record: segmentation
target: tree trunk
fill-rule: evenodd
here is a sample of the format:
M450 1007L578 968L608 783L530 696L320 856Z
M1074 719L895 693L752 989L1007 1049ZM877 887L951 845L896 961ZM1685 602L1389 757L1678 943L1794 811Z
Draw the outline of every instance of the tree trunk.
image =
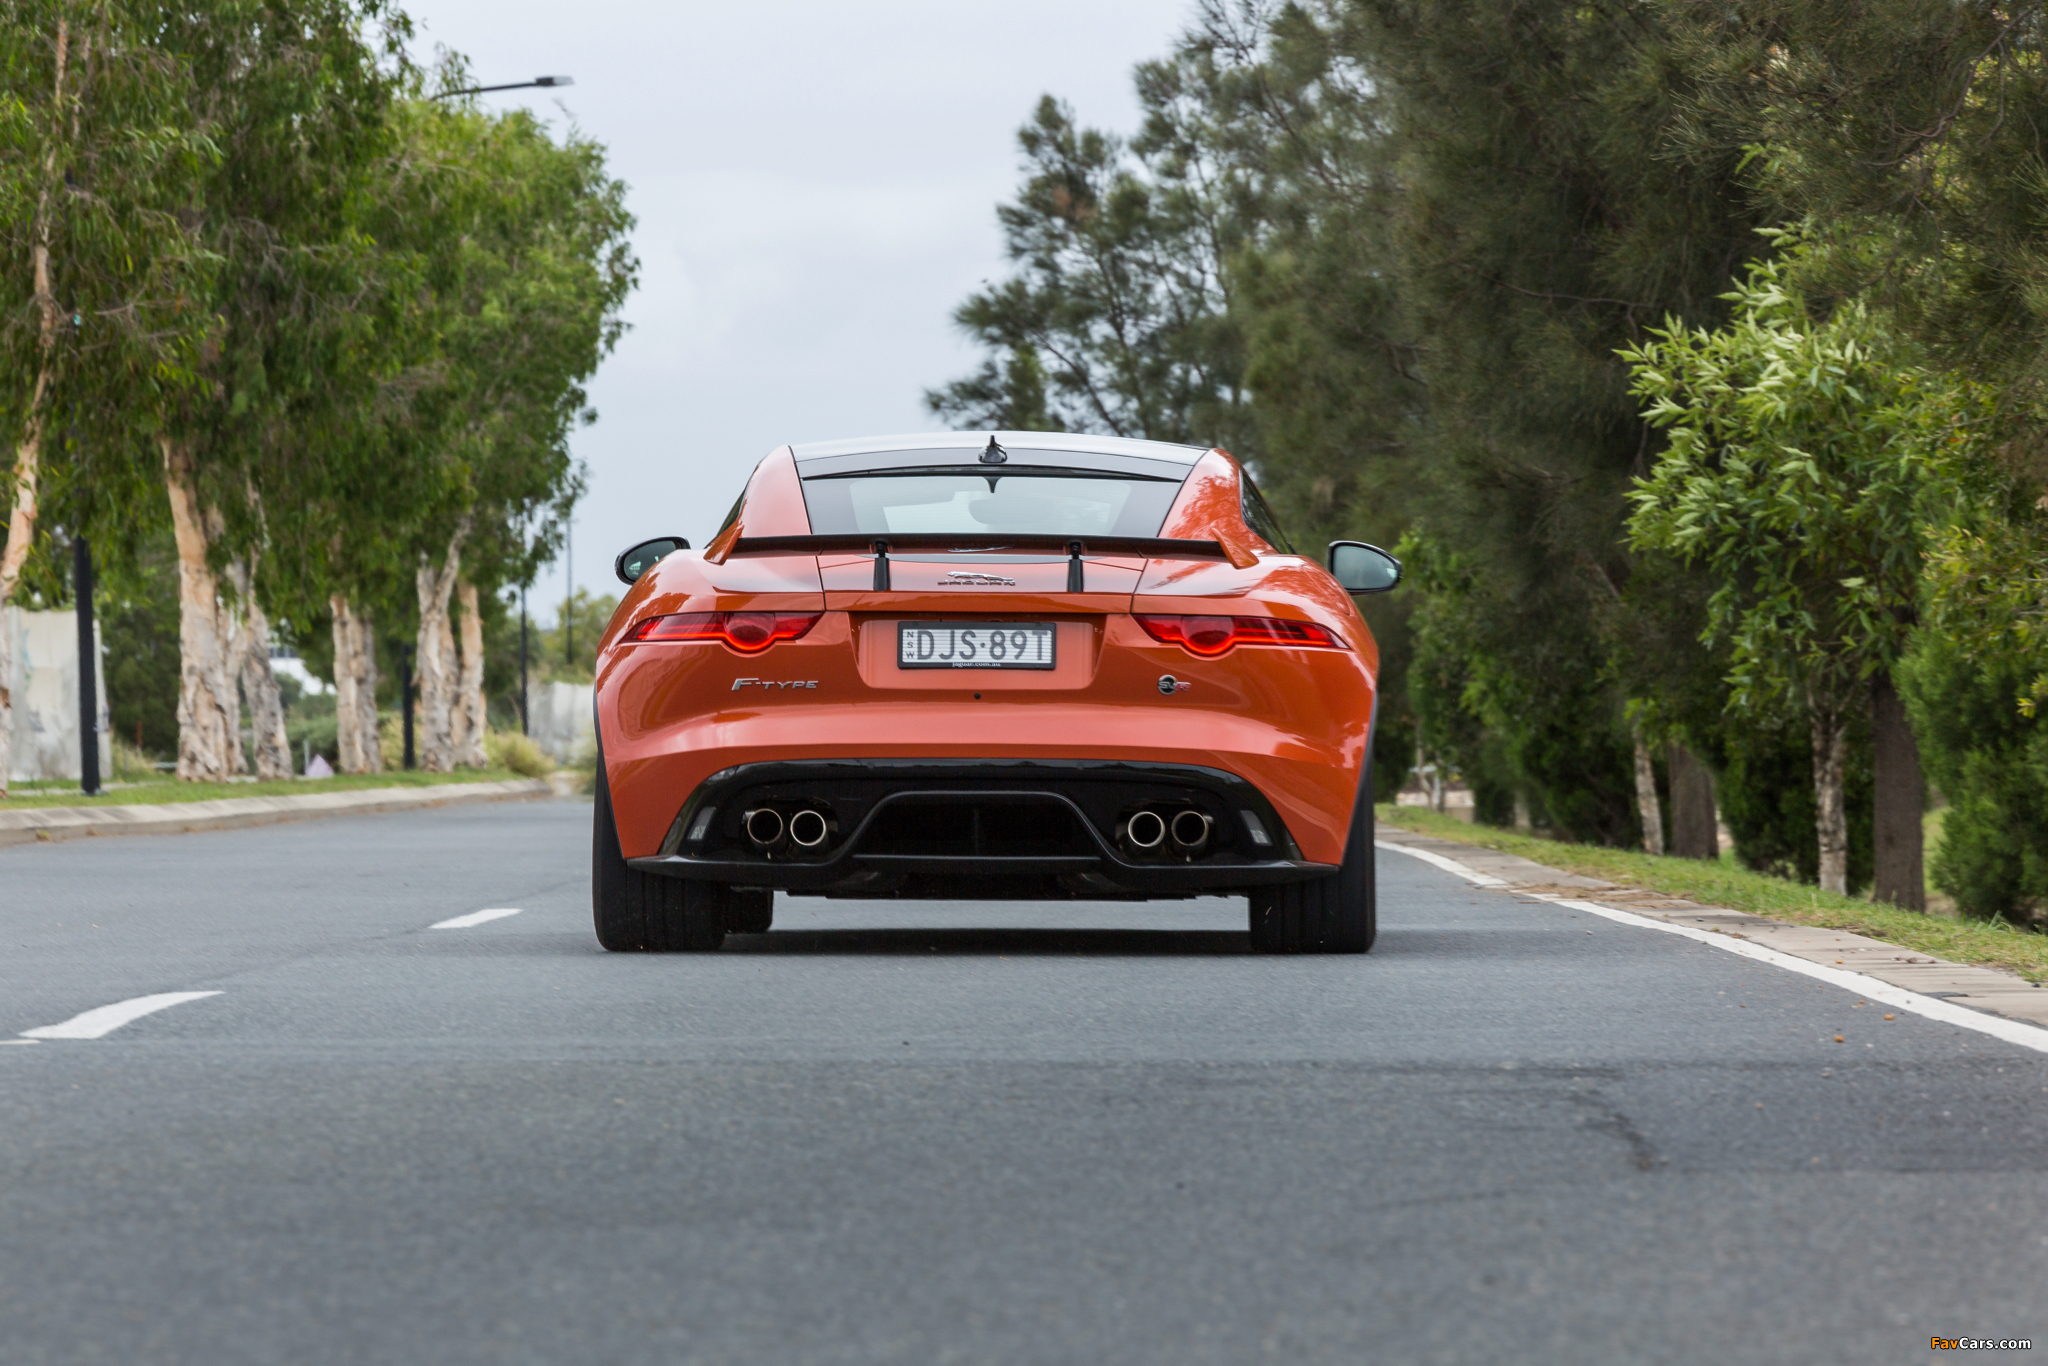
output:
M424 772L450 772L455 764L454 727L458 674L450 615L450 602L460 566L460 546L467 528L458 529L442 565L437 569L424 555L416 574L419 621L416 656L419 741L416 761Z
M1846 761L1846 731L1839 708L1814 701L1810 706L1814 778L1816 797L1820 889L1847 895L1847 833L1844 794L1844 773Z
M39 311L39 363L15 456L13 496L10 503L7 540L0 554L0 623L11 601L34 536L38 515L40 451L47 416L44 404L50 382L60 315L52 290L50 266L51 196L58 172L57 139L53 131L32 226L32 278L34 302ZM13 634L0 624L0 798L7 795L11 771ZM52 110L52 129L60 127L68 56L68 21L61 19L57 23Z
M1720 856L1715 794L1711 771L1684 745L1674 744L1668 747L1669 782L1672 813L1672 855L1715 862Z
M483 740L487 731L487 717L483 687L484 673L484 651L478 592L473 583L458 581L457 594L461 612L459 690L456 711L458 720L455 762L460 766L483 768L490 764Z
M1642 831L1642 841L1645 852L1654 855L1663 855L1665 848L1661 804L1657 793L1652 755L1639 722L1631 722L1631 732L1633 741L1636 796Z
M240 600L240 623L232 650L252 723L255 772L261 780L289 779L294 774L280 691L270 660L271 639L267 618L256 599L253 586L253 562L236 561L227 572Z
M218 781L244 770L239 740L239 703L231 676L217 580L206 559L213 529L198 506L189 449L167 437L161 439L179 563L180 631L179 751L176 777L186 781Z
M1888 673L1873 678L1871 704L1874 781L1874 899L1918 911L1926 910L1923 858L1923 823L1925 787L1915 738L1902 701Z
M330 598L334 615L335 681L337 697L337 751L341 773L374 773L382 770L375 695L377 682L374 624L369 617L355 613L346 597L337 593Z

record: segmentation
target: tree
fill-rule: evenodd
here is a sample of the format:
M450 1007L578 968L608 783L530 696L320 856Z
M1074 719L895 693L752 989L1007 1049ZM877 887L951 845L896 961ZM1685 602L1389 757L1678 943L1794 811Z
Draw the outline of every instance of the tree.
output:
M8 303L0 315L0 347L11 381L0 389L0 419L6 424L8 532L0 558L0 614L5 612L36 543L43 496L67 473L52 431L69 431L116 456L138 438L130 395L141 388L173 393L185 387L209 322L192 304L209 266L178 210L213 150L186 117L193 78L181 59L152 45L162 12L148 3L46 1L11 6L0 19L0 50L9 98L0 105L0 239L4 241ZM0 796L11 768L11 633L0 630ZM94 514L72 491L73 529Z
M353 317L371 253L353 230L351 206L389 141L389 104L408 76L403 54L404 18L377 0L214 0L205 9L168 11L155 41L191 66L194 88L192 118L220 154L183 212L217 264L202 308L218 320L218 336L198 358L196 386L161 399L151 415L179 553L181 619L180 778L214 780L240 770L238 674L251 695L260 775L290 772L258 583L269 536L267 474L291 457L293 414L319 410L327 373L320 363L337 337L358 335Z
M1007 253L1020 269L1011 279L971 296L954 313L959 326L998 355L976 375L925 395L931 411L956 423L1016 429L1074 430L1159 440L1228 445L1244 456L1245 399L1223 265L1235 232L1224 203L1177 150L1145 137L1129 148L1117 137L1076 125L1071 110L1048 94L1018 135L1027 173L1016 203L998 208Z
M436 102L415 102L405 110L407 192L392 202L405 211L390 233L420 256L435 344L430 363L408 402L412 418L402 437L424 488L394 541L412 561L417 614L422 766L433 771L484 763L484 656L479 589L528 580L583 484L567 445L572 430L594 419L582 386L624 330L618 315L638 271L626 239L634 221L624 207L625 186L606 173L603 148L573 131L559 144L526 112L495 116ZM459 652L451 604L461 606Z
M1962 397L1905 358L1906 350L1859 300L1819 307L1799 292L1796 270L1811 244L1779 234L1793 260L1757 263L1734 294L1735 318L1719 331L1667 326L1625 353L1647 420L1667 433L1670 444L1651 476L1638 482L1630 528L1634 543L1705 564L1718 583L1709 605L1708 637L1731 650L1733 706L1754 715L1790 697L1810 722L1820 885L1838 893L1847 891L1848 831L1844 793L1852 709L1870 706L1877 760L1878 897L1921 909L1918 826L1923 802L1917 754L1891 676L1915 621L1921 575L1925 502L1939 449L1955 437L1966 410ZM1885 831L1909 826L1910 848L1887 849Z

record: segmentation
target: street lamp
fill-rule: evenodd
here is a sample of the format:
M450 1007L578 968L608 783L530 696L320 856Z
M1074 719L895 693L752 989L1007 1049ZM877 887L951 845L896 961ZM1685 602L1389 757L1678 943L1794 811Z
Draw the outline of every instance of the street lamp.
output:
M474 94L526 88L556 88L574 85L573 78L565 75L540 76L526 82L481 86L440 92L432 97L438 99Z

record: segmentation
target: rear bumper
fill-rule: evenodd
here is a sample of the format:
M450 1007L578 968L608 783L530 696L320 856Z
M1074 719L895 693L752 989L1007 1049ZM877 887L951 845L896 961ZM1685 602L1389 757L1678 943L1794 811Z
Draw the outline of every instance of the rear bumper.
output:
M656 855L627 860L637 870L667 876L842 897L1133 898L1180 898L1310 879L1337 871L1334 865L1306 860L1271 802L1242 776L1197 765L1078 759L841 759L747 763L712 774L688 797ZM1200 848L1144 853L1119 840L1123 820L1139 809L1200 812L1212 833ZM831 821L832 834L817 850L757 846L744 831L748 811L819 811Z

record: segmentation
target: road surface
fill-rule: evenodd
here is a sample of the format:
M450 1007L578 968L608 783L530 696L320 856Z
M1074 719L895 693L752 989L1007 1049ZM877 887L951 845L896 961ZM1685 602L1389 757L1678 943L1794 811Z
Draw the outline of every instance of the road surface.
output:
M1380 947L1365 959L1249 956L1239 901L1080 905L781 901L775 930L706 956L604 955L588 927L588 803L549 801L0 850L0 1039L144 997L184 997L101 1031L0 1045L0 1361L27 1363L599 1363L1894 1362L1929 1357L1931 1337L2048 1337L2048 1055L1859 1000L1853 993L1672 936L1464 884L1443 871L1382 851Z

